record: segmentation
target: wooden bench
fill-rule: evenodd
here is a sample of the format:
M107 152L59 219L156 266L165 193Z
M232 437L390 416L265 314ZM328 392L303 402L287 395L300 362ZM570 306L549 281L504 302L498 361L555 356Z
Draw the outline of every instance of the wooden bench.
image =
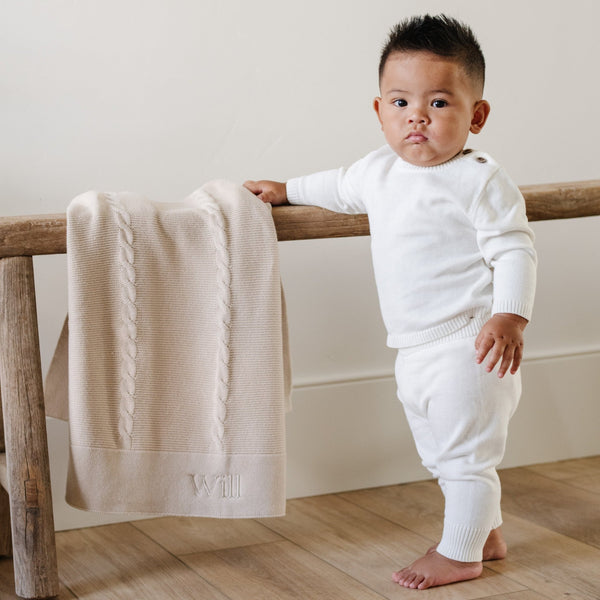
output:
M16 594L24 598L50 598L59 594L47 441L33 271L33 255L66 253L66 215L0 217L0 390L4 423L4 439L0 439L0 484L0 555L13 555ZM522 186L530 221L600 215L600 180L558 184ZM334 213L318 208L285 206L272 209L279 241L369 235L367 216L351 216Z

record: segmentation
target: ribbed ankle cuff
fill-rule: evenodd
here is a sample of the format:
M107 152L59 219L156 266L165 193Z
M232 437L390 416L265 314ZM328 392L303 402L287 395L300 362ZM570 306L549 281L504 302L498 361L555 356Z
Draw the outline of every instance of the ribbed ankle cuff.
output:
M442 539L437 548L437 552L448 558L458 561L465 562L478 562L482 561L482 553L484 545L490 533L490 529L478 529L456 524L445 524Z

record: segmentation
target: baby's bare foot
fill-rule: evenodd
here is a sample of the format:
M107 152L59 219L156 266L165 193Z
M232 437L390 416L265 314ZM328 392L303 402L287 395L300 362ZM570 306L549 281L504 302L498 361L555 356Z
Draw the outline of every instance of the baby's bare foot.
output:
M426 589L430 587L439 586L475 578L482 574L482 562L461 562L450 559L431 549L426 554L407 567L393 574L392 579L397 583L405 587L415 589Z

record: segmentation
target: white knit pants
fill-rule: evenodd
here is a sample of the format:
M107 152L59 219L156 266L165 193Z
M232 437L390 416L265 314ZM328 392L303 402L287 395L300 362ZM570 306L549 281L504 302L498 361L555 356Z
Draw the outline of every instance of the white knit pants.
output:
M520 371L515 376L509 373L500 379L495 372L487 373L483 365L476 364L474 343L475 336L462 337L459 332L438 342L399 350L396 365L398 396L402 403L423 464L437 479L445 497L445 513L443 535L436 551L451 559L467 562L481 561L483 546L491 530L501 525L500 499L501 493L496 467L503 458L509 421L517 406L521 391Z

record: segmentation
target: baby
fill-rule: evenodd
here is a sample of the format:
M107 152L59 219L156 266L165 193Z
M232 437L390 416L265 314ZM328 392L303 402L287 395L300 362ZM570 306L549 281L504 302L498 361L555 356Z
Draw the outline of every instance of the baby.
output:
M437 479L445 497L444 526L440 542L412 564L394 573L393 580L406 587L421 589L479 577L483 560L503 559L507 547L501 533L500 484L496 469L504 454L509 420L516 409L521 391L519 367L523 356L523 332L532 314L537 261L522 195L501 167L486 153L465 149L468 134L482 131L491 109L483 95L485 64L481 49L470 28L450 17L428 15L407 20L394 27L382 52L379 69L380 94L373 103L387 143L347 168L325 171L286 182L248 181L244 185L264 201L274 204L309 204L344 213L368 213L374 271L389 346L398 349L395 371L398 393L423 463Z

